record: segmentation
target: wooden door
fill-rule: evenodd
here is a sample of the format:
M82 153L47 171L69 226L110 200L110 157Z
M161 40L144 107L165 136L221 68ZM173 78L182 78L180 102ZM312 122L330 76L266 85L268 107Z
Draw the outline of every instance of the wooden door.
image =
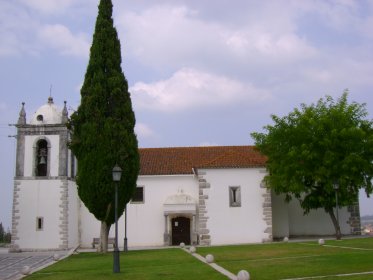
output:
M186 245L190 245L190 219L188 218L182 217L172 218L172 245L178 245L182 242L186 244Z

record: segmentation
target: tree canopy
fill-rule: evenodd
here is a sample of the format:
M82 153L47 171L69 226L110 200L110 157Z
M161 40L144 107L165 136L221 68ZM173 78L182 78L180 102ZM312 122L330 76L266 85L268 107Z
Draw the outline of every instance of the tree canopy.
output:
M71 119L68 125L72 132L70 147L78 161L77 183L79 196L91 213L101 222L105 229L101 228L101 238L107 236L109 228L114 222L114 185L112 179L112 169L117 163L123 171L119 187L118 212L120 217L135 190L139 167L139 159L137 138L134 132L135 122L135 117L132 107L127 81L121 69L121 48L116 29L113 24L112 14L113 6L111 0L100 0L99 9L90 53L90 57L81 91L81 103L77 111L72 114Z
M336 206L336 193L335 186L338 186L337 197L339 206L347 206L355 203L360 189L365 189L367 195L372 194L373 158L373 136L372 121L367 119L366 104L348 103L348 94L346 90L336 102L332 97L328 96L309 106L302 104L299 109L295 109L284 117L271 116L274 124L265 126L266 133L251 133L257 147L268 158L267 165L268 173L264 182L278 194L285 194L288 201L294 197L298 199L306 214L312 209L322 208L330 215L336 230L336 234L340 236L339 228L332 209Z

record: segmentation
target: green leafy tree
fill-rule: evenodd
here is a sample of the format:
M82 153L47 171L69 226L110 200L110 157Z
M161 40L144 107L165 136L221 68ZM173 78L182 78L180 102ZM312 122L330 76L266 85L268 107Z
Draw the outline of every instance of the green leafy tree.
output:
M116 29L113 25L112 13L113 7L111 0L101 0L98 9L98 14L90 53L90 57L81 91L81 103L77 111L72 115L68 126L72 132L70 147L78 161L77 183L79 196L85 205L96 218L101 221L100 245L98 250L106 252L109 228L114 222L114 187L112 179L112 168L117 164L122 168L123 172L119 187L118 216L122 215L126 205L131 198L135 190L139 167L138 141L134 132L135 122L135 116L133 111L127 82L121 68L121 48Z
M268 173L264 182L278 194L285 194L287 202L294 197L298 199L302 208L307 215L311 209L323 208L329 214L335 228L337 240L341 238L340 227L333 210L336 206L336 198L340 207L355 204L358 198L359 189L363 188L368 196L372 193L373 159L373 136L372 121L366 119L367 115L365 104L359 104L355 102L348 104L348 94L347 90L336 102L329 96L309 106L302 104L300 109L296 109L283 118L272 115L273 125L264 126L266 133L251 133L257 147L268 158L267 165ZM338 191L334 187L338 185Z

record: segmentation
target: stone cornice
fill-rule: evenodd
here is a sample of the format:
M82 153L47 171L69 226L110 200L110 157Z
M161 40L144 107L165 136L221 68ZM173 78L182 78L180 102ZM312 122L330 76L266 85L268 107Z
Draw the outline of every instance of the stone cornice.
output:
M37 134L44 135L51 135L63 133L68 133L69 131L67 127L63 124L56 124L52 125L37 125L39 126L31 125L20 125L22 126L17 125L18 131L18 135L39 135Z

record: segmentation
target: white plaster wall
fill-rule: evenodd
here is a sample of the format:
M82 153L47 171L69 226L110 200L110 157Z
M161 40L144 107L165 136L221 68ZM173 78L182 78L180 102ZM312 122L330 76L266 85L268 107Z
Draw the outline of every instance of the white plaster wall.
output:
M80 201L79 234L80 239L79 241L81 248L91 248L92 244L93 238L99 238L100 236L101 222L97 220L93 214L89 212L89 211L82 201L81 203ZM123 242L124 236L124 213L118 220L118 243L119 247L123 247L124 241ZM109 238L115 238L115 223L111 227L109 234ZM111 244L109 247L110 248Z
M128 246L164 246L164 241L165 221L163 205L168 197L177 194L181 189L184 193L193 197L198 203L198 180L192 175L179 175L175 176L139 176L137 186L144 186L144 192L145 204L129 203L127 206L128 212L127 216L128 222L128 229L127 233L128 237Z
M86 248L90 248L93 238L98 237L100 237L100 222L95 218L93 214L90 213L82 201L80 204L80 221L79 225L80 235L80 243L81 247Z
M21 249L56 249L61 244L60 239L60 230L59 226L60 222L60 210L59 203L61 196L61 186L62 184L60 180L28 180L26 181L21 181L18 201L19 201L19 212L15 215L19 215L18 234L19 240L15 241ZM36 221L37 217L43 217L44 223L44 228L41 232L36 230L37 226Z
M303 216L303 211L300 206L298 201L294 199L288 204L289 214L289 231L291 236L314 235L334 235L335 233L334 227L331 219L329 215L322 209L315 210L311 210L309 214ZM342 234L350 234L350 227L347 222L351 214L347 211L347 207L339 209L339 218L341 230Z
M272 217L273 233L273 237L275 238L279 238L288 237L290 236L289 229L289 215L288 204L284 203L284 200L285 196L283 195L277 195L273 192L271 193L272 205Z
M68 247L71 248L76 247L79 243L78 219L79 217L79 200L77 192L77 187L75 182L73 181L68 181Z
M137 186L144 186L144 203L127 203L127 231L128 247L157 246L163 246L164 242L163 238L165 226L165 222L163 204L169 196L177 194L180 189L193 197L198 201L198 186L197 179L191 175L180 175L178 176L139 176ZM81 247L90 247L94 237L100 237L100 222L88 210L81 202L80 215ZM124 240L123 242L125 229L124 220L124 213L120 218L118 224L118 245L123 248ZM113 224L108 237L115 237L115 225Z
M203 176L210 185L210 189L207 190L208 198L206 202L207 215L209 218L207 222L207 227L210 231L211 241L211 245L249 243L260 242L264 239L268 238L268 234L264 232L267 226L264 220L263 207L265 189L260 187L261 182L265 174L264 169L256 168L250 169L215 169L200 170L207 173ZM229 186L241 186L241 207L230 207L229 202Z
M41 136L37 135L30 136L25 136L25 149L24 172L24 176L27 177L33 176L34 152L34 145L36 141ZM59 152L59 135L49 135L44 137L49 140L51 148L49 160L50 162L50 176L58 176Z

